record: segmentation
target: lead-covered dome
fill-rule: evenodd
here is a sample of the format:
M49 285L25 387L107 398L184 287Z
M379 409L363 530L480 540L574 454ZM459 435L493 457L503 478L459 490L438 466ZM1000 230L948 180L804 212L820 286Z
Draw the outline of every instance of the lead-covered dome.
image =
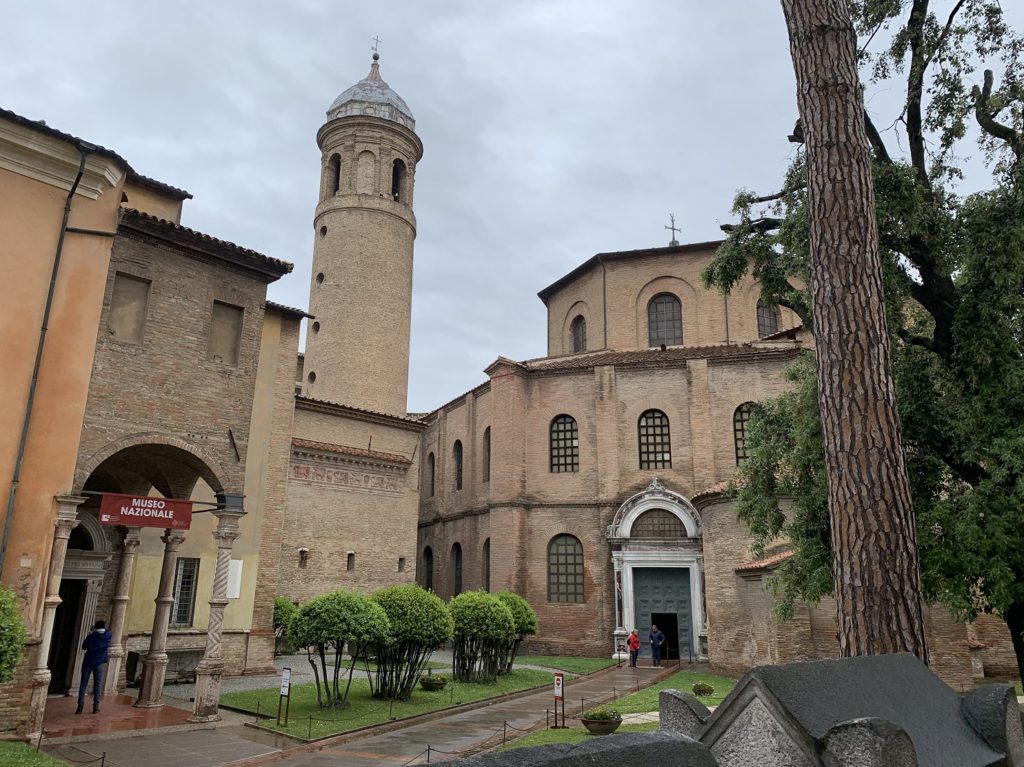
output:
M327 112L327 120L350 116L374 116L398 123L412 130L415 130L415 121L407 103L380 77L379 64L379 55L374 53L370 72L368 76L340 94L331 105Z

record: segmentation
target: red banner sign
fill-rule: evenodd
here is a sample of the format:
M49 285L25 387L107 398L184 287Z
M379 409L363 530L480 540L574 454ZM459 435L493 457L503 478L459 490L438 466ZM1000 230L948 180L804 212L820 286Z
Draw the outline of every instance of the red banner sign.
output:
M172 499L104 493L102 497L99 518L100 524L167 528L185 530L190 528L192 509L192 501Z

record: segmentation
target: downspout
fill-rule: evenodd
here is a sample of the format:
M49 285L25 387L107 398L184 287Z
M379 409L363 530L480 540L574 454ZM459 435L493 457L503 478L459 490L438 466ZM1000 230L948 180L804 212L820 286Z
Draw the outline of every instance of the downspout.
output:
M97 146L84 142L79 142L76 146L80 155L80 162L77 174L66 198L44 311L39 336L33 371L28 394L12 480L7 505L0 548L0 574L2 574L7 550L17 491L26 447L48 324L53 301L66 233L73 199L84 173L87 156L96 150Z
M728 293L723 294L724 304L725 333L725 344L730 344L729 315Z
M604 260L599 255L598 259L602 267L602 287L603 295L602 299L603 307L603 348L608 349L608 326L607 295L606 265Z

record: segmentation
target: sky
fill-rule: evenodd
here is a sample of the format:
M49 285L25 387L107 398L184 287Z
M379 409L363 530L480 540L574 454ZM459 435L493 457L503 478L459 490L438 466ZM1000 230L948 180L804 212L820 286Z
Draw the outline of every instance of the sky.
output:
M794 152L787 139L796 117L794 80L782 10L777 0L460 0L292 1L246 0L79 3L5 0L0 106L116 151L142 174L190 191L181 224L295 264L294 272L269 287L271 301L307 308L313 243L312 219L320 182L320 153L314 138L334 97L368 74L374 36L380 38L381 75L412 109L425 154L416 171L415 209L418 225L415 253L409 411L429 411L487 379L482 371L499 355L524 360L546 354L546 314L536 293L596 253L669 245L669 215L674 214L681 243L719 239L737 189L774 192ZM867 103L878 124L888 124L898 115L898 87L869 89Z

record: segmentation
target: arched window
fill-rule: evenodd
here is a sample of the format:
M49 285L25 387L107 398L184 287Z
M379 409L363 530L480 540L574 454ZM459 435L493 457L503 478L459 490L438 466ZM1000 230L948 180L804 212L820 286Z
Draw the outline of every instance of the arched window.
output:
M341 160L340 155L335 154L329 159L328 178L328 188L330 196L338 193L340 187L341 175Z
M434 558L432 548L428 546L423 550L423 583L426 590L433 590L433 580Z
M491 450L491 431L490 427L486 427L483 433L482 446L482 481L485 483L489 482L490 476Z
M571 327L572 347L573 353L581 353L586 351L587 347L586 332L587 328L585 319L582 315L578 315L571 323Z
M427 474L426 481L427 483L428 497L433 497L435 493L435 456L433 452L429 452L427 459Z
M685 526L677 516L669 511L662 509L653 509L642 514L632 525L630 531L630 538L662 539L671 538L686 538L687 534Z
M575 472L579 471L579 444L577 423L575 419L568 415L562 414L553 419L550 426L550 471L554 473Z
M368 150L364 150L358 156L356 166L356 189L357 193L375 195L378 189L377 176L377 162L375 154Z
M563 534L551 539L548 546L548 602L557 602L582 603L584 599L584 561L582 544L575 536Z
M736 460L737 465L745 461L749 458L748 448L749 430L749 423L751 415L753 411L753 403L748 402L742 404L735 410L733 419Z
M463 582L462 573L462 566L463 562L461 545L457 542L453 544L451 551L451 564L453 576L453 589L452 596L458 596L462 591L462 586Z
M683 344L682 314L680 301L675 295L663 293L654 297L648 305L649 346L654 347L679 345Z
M671 448L669 419L662 411L653 409L644 412L640 417L638 423L638 441L640 469L652 469L671 468Z
M490 555L491 547L489 538L487 538L483 544L482 553L482 581L484 590L490 592L491 585L490 576Z
M771 335L779 331L779 315L777 307L766 305L763 300L759 299L756 306L757 325L759 338Z
M454 489L461 492L463 485L463 447L460 440L456 440L453 446L454 484Z
M395 159L392 168L392 177L391 194L394 201L401 201L404 197L404 190L406 174L406 164L400 159Z

